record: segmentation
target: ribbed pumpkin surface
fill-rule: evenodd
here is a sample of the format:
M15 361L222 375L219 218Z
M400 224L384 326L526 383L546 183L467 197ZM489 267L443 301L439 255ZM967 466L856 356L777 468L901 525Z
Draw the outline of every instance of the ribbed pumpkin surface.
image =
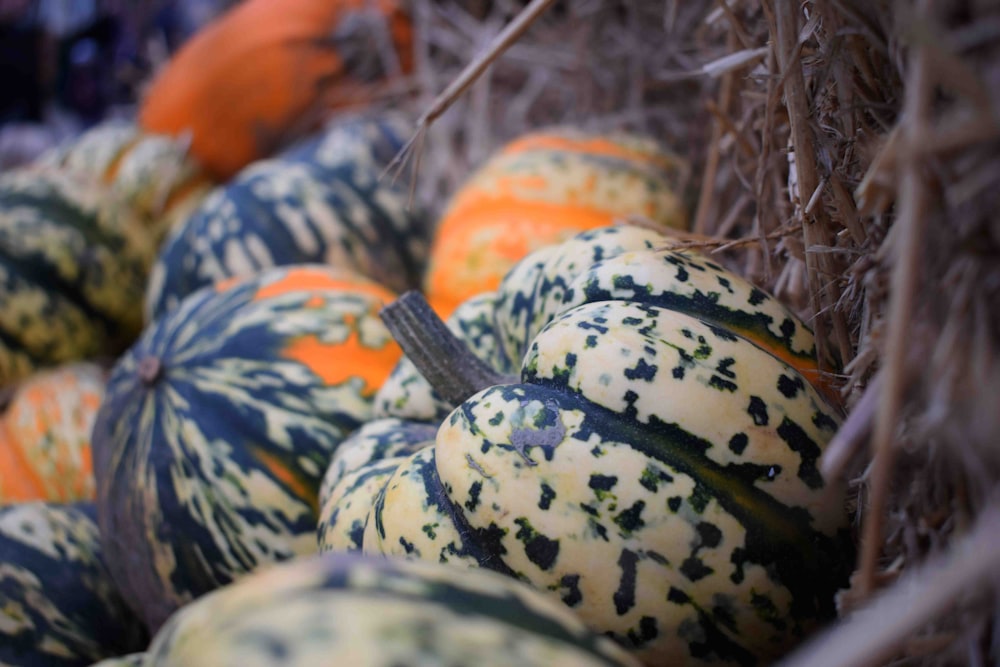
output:
M360 551L367 518L377 494L401 462L410 454L433 444L438 425L393 418L384 418L370 421L357 430L339 446L324 476L319 495L320 513L317 534L320 551Z
M106 569L101 550L93 503L62 505L34 502L0 507L0 664L15 666L85 667L103 658L141 649L146 645L145 631L121 598Z
M34 369L103 354L116 354L133 340L142 324L141 304L148 267L143 258L151 256L149 237L131 234L123 220L97 216L102 191L63 173L25 170L0 175L0 387L25 377Z
M275 268L197 292L152 326L115 366L94 432L94 460L102 533L111 567L127 599L155 629L178 606L261 565L316 550L317 489L337 445L371 415L372 397L401 354L376 314L394 296L381 286L344 271L315 265Z
M159 317L197 288L234 276L247 276L270 266L315 262L350 268L399 291L417 284L426 254L426 220L417 207L408 207L408 188L379 178L385 167L409 136L411 126L404 117L389 114L377 117L346 117L332 124L326 132L276 158L255 163L229 183L216 189L167 241L152 272L146 300L147 318Z
M490 572L458 570L437 564L363 558L351 555L329 555L278 566L206 596L177 613L154 639L149 650L146 667L233 667L280 664L286 667L314 667L318 665L350 665L354 667L473 665L485 667L584 667L637 665L612 642L589 632L571 613L520 583Z
M434 447L420 451L400 466L377 500L364 537L364 551L463 563L516 575L565 602L593 628L612 635L651 664L694 664L706 658L746 665L781 654L818 620L833 615L832 594L844 581L846 512L818 473L817 460L837 425L837 417L795 370L741 338L680 313L636 303L607 301L582 305L558 317L535 338L522 365L522 383L492 387L464 401L442 425Z
M281 0L248 0L236 6L200 31L169 61L150 86L139 111L140 125L150 131L190 137L192 153L217 180L225 181L251 162L272 155L280 146L316 124L330 107L357 104L371 94L365 87L392 74L392 63L383 63L378 41L384 36L394 48L399 71L408 71L412 63L412 37L409 19L396 0Z
M95 493L90 446L93 424L104 395L106 371L97 364L82 362L36 373L18 387L10 403L0 418L0 504L37 500L60 502L93 500Z
M477 293L496 289L503 276L516 262L538 248L564 240L584 230L605 226L631 215L641 215L667 227L683 228L687 222L674 186L681 163L649 138L622 133L604 135L590 134L570 128L554 128L515 139L482 166L454 196L437 227L431 251L430 265L424 284L428 299L443 316L447 316L461 301Z

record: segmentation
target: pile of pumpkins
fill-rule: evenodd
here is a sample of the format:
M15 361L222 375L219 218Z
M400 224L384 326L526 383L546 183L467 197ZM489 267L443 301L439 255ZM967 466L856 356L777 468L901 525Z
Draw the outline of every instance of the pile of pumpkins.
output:
M413 131L412 120L397 112L345 112L276 154L259 143L219 159L217 138L204 138L211 115L166 127L153 121L179 111L150 105L138 124L102 125L17 173L0 174L0 381L6 403L0 425L0 663L18 665L312 665L327 664L636 665L765 664L783 655L835 614L834 594L847 583L853 548L842 488L820 476L818 461L841 420L835 392L818 369L813 334L790 310L764 291L675 240L687 219L675 185L682 161L647 136L550 127L516 138L478 167L435 220L410 201L409 186L382 176ZM249 0L216 33L247 25L265 3ZM384 3L398 45L410 38L389 2ZM303 110L290 102L282 113L299 118ZM206 105L186 98L192 114Z

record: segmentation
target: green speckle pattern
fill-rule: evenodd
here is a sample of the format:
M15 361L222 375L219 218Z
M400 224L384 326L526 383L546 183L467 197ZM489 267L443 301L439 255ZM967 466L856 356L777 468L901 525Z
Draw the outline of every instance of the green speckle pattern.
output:
M280 664L284 667L311 667L322 664L370 667L473 665L485 667L639 667L637 663L608 639L589 632L571 612L516 581L485 571L462 570L436 564L332 554L271 568L194 602L174 616L153 640L144 667L237 667Z
M324 477L319 494L320 511L317 534L320 551L361 551L366 521L378 493L400 464L411 454L433 444L437 428L428 424L391 418L369 421L356 431L339 446Z
M35 502L0 507L0 664L15 666L85 667L103 658L141 649L146 645L145 631L118 593L104 565L93 503L60 505Z
M837 415L794 369L745 340L685 314L641 303L605 301L583 304L555 317L533 340L522 364L522 384L493 386L469 398L442 423L435 445L402 464L377 501L365 535L364 551L488 568L524 580L573 608L590 627L613 637L650 665L757 664L781 656L819 622L833 617L833 593L846 582L852 557L842 487L826 488L817 470L818 458L839 424ZM418 527L431 522L438 524L433 541Z
M497 291L496 322L497 332L504 354L510 359L519 360L523 358L529 343L545 324L565 309L563 302L573 280L596 262L630 250L648 250L668 244L670 240L668 236L643 227L622 225L586 231L564 242L545 247L527 256L508 272Z

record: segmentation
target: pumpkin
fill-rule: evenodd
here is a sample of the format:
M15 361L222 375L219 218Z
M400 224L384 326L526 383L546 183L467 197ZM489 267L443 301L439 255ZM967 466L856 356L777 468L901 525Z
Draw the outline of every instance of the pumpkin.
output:
M29 502L0 507L0 664L15 666L85 667L100 659L142 649L147 644L145 630L124 603L106 569L101 550L93 503L57 504Z
M145 665L149 667L229 667L272 664L294 667L341 664L362 667L461 665L525 667L583 667L638 666L610 640L590 633L572 613L518 582L487 571L463 571L437 564L362 558L352 554L337 554L300 560L271 568L206 596L179 611L152 640Z
M404 356L375 395L374 416L383 418L392 417L438 424L454 409L455 405L446 401L422 375L413 361ZM486 292L469 298L457 307L447 321L447 326L473 354L498 372L512 372L512 365L505 355L496 332L494 320L498 296L496 292Z
M102 366L91 362L80 362L39 372L17 386L0 420L0 504L33 500L60 502L93 500L95 493L92 469L90 441L93 424L104 394L106 371Z
M650 665L693 665L716 661L747 665L775 659L834 613L833 594L846 583L852 555L842 487L823 481L816 463L840 422L837 414L794 367L725 327L670 309L674 302L655 305L624 298L583 303L559 313L530 340L517 383L496 380L463 401L442 424L434 444L402 463L377 496L363 536L363 552L447 562L491 569L522 579L573 608L592 629L610 635ZM384 315L411 358L438 360L437 343L450 335L415 292L397 307L420 323L397 328L395 311ZM478 361L448 352L448 361L420 368L432 383Z
M377 493L406 456L431 444L437 429L436 425L392 418L369 421L340 444L321 483L319 495L320 512L317 532L319 551L360 551L366 520Z
M604 135L559 126L529 134L513 140L477 170L451 199L435 231L423 291L442 317L447 317L458 303L475 294L496 289L503 276L524 256L543 246L559 242L584 230L604 226L631 215L641 215L665 227L684 228L687 220L675 190L676 176L682 166L680 160L649 138L621 132Z
M146 298L147 319L160 316L197 288L234 276L245 276L270 266L306 263L326 263L356 270L395 290L404 290L418 283L426 253L426 221L418 207L408 207L409 192L403 185L380 180L382 171L405 141L411 124L397 113L368 116L344 116L331 123L326 131L272 159L259 161L213 192L168 239L152 272Z
M522 359L532 338L555 316L583 303L608 300L623 300L644 303L683 312L742 337L794 367L834 405L839 404L839 396L829 376L820 373L813 333L791 310L759 288L698 253L677 248L669 238L639 227L619 226L591 230L560 244L534 252L505 276L498 291L495 323L506 356Z
M133 341L142 325L142 300L153 239L131 232L122 218L98 216L103 191L62 172L24 168L0 175L0 386L6 386L29 375L35 369L102 355L115 355Z
M285 0L277 4L269 0L246 0L227 11L189 39L156 76L141 102L138 117L140 126L149 132L189 136L192 153L215 180L223 183L251 162L272 155L278 148L319 123L326 108L357 104L371 97L375 83L385 82L392 74L408 72L412 66L412 32L409 18L397 0Z
M371 417L372 396L402 354L375 313L393 295L382 286L346 271L315 264L273 268L246 279L235 279L196 292L151 326L114 366L94 428L92 444L102 538L108 560L125 598L154 630L179 606L264 564L316 551L317 494L320 481L339 442Z

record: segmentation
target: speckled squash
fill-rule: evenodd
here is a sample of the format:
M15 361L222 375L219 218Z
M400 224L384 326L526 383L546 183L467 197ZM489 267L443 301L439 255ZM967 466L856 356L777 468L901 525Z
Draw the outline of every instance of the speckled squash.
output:
M196 601L175 615L152 642L145 667L236 667L280 664L284 667L315 667L319 665L350 665L354 667L473 665L484 667L639 667L635 661L609 640L589 632L571 612L516 581L486 571L460 570L438 564L364 558L351 554L332 554L276 566Z
M268 0L245 0L221 15L187 41L156 76L139 106L138 117L140 125L151 132L190 136L192 153L217 181L226 181L252 161L269 157L285 143L316 126L331 108L357 105L370 99L374 86L409 71L412 66L412 27L404 3L397 0L284 0L279 4Z
M146 298L147 320L160 316L197 288L234 276L246 276L271 266L316 262L356 270L393 289L401 291L416 284L423 269L427 245L426 219L417 206L408 207L409 191L403 184L379 177L411 132L411 124L403 115L385 114L377 116L345 116L331 123L326 132L274 159L255 162L230 182L218 188L169 237L152 272Z
M402 461L410 454L433 444L438 425L392 418L382 418L366 423L345 440L339 446L322 481L319 494L320 512L317 531L319 551L361 551L365 523L377 493Z
M127 601L156 629L177 607L262 565L316 551L317 494L320 481L338 444L371 416L372 397L401 355L376 313L393 295L380 285L346 271L318 265L271 268L249 279L235 279L198 291L148 329L114 367L94 430L93 447L100 523L108 560Z
M103 399L107 374L103 366L90 362L80 362L36 373L17 387L9 403L0 417L0 504L33 500L68 502L94 499L95 492L91 455L91 433L97 412Z
M834 612L833 595L845 583L852 562L843 488L825 485L816 463L839 424L837 415L800 373L771 354L726 329L671 310L637 302L609 300L582 304L557 316L535 336L522 363L520 383L494 385L466 399L442 425L434 445L401 464L375 501L363 540L364 551L490 568L523 579L573 608L590 627L615 638L649 665L758 664L777 658Z
M147 638L139 620L133 615L119 595L103 561L93 503L62 505L36 502L0 507L0 664L16 667L86 667L103 658L145 648Z
M814 335L807 325L782 303L734 273L694 251L673 248L670 239L636 227L619 226L592 230L557 246L546 247L527 257L506 275L498 292L495 322L507 355L521 359L534 335L559 314L583 303L611 300L639 302L687 313L709 324L723 328L757 345L795 368L835 405L840 402L830 377L820 372Z
M412 361L404 356L393 370L389 377L376 394L374 411L377 418L393 417L411 420L430 422L437 424L456 407L441 397L420 373ZM494 321L494 317L497 306L497 292L486 292L469 298L457 307L447 320L447 326L468 348L477 357L499 372L508 373L513 372L513 365L505 355L499 343Z
M666 227L683 228L688 223L676 191L677 174L683 167L681 160L647 137L625 133L595 134L564 126L531 133L509 143L476 171L451 200L435 231L424 288L430 302L444 318L468 296L496 289L501 279L516 262L539 247L559 242L586 229L605 226L630 215L640 215Z
M102 191L59 171L23 169L0 174L0 387L26 377L34 369L97 356L117 354L134 340L142 324L142 298L148 267L143 258L151 255L148 237L131 237L124 220L103 218L98 215Z

